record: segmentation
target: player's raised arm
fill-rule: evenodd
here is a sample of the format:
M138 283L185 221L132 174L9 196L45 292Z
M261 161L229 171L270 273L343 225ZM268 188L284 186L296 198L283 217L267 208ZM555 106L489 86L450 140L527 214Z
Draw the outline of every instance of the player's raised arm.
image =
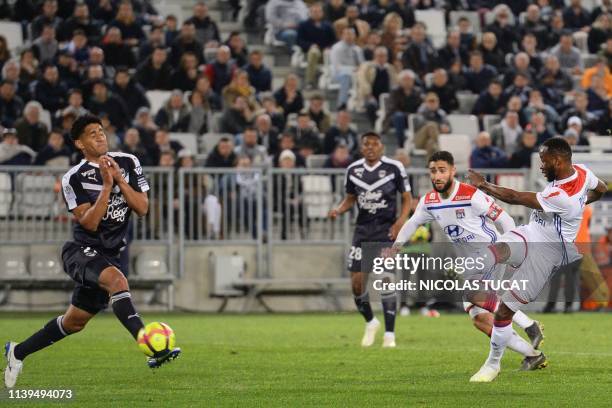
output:
M468 173L469 178L472 185L495 198L510 204L522 205L537 210L543 210L538 200L535 192L526 192L518 191L508 188L503 187L487 182L482 175L470 169Z
M110 166L107 161L100 161L100 173L103 180L103 185L94 205L87 203L81 204L71 209L69 203L69 207L76 217L80 225L87 230L92 231L97 231L99 224L106 213L113 185L113 177L110 171L109 172ZM64 189L65 194L67 194L66 188Z
M122 175L119 166L111 156L105 156L104 159L108 160L111 166L110 171L115 182L121 191L129 207L139 216L143 216L147 214L149 201L146 191L148 188L148 184L143 191L138 191L131 186ZM140 168L140 175L136 174L132 174L131 181L136 176L142 177L142 170L138 163L138 168ZM133 173L133 169L129 169L131 173Z

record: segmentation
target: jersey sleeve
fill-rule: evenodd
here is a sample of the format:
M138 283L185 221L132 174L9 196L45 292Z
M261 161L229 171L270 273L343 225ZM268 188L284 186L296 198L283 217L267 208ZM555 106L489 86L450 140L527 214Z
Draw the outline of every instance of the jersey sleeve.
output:
M402 193L411 191L411 188L406 171L403 165L398 165L397 167L396 186L397 190Z
M353 181L351 180L350 169L346 172L344 184L345 184L345 193L348 194L357 195L357 193L355 185Z
M564 213L568 210L571 205L571 203L564 191L556 187L549 186L541 192L536 193L536 197L542 208L545 213Z
M599 181L599 180L592 171L584 166L583 167L586 171L587 176L586 177L587 190L593 190L598 187Z
M150 188L148 182L145 177L143 171L142 167L137 157L131 156L128 167L129 175L129 183L132 188L136 191L141 192L147 192Z
M471 199L471 203L473 211L479 216L484 216L488 218L493 222L497 221L500 216L504 211L494 200L494 199L483 192L477 189Z
M407 222L401 228L395 241L395 244L402 244L408 241L414 234L418 227L435 219L425 208L424 203L424 196L419 201L413 215L409 218Z
M63 176L62 181L62 191L64 200L69 211L71 211L80 205L90 202L88 195L75 175L76 174L68 175L68 174Z

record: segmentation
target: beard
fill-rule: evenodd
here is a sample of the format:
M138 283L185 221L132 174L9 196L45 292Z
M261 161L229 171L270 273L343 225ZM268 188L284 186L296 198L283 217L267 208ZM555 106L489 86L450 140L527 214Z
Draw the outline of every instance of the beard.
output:
M434 190L439 193L444 193L448 191L452 183L452 179L449 179L444 185L441 189L439 189L437 188L435 183L432 181L432 185Z
M552 182L556 179L556 175L554 169L544 169L544 175L548 182Z

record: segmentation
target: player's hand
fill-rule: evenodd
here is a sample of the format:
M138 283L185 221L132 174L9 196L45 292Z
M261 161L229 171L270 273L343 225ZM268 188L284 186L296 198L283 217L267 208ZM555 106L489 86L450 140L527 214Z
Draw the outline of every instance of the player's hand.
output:
M390 239L394 240L397 238L398 234L401 229L403 225L403 222L399 221L396 221L391 227L388 235Z
M401 246L395 244L390 247L383 248L381 252L381 257L386 258L394 258L401 248Z
M102 156L99 161L99 167L104 186L108 187L113 185L114 178L110 170L111 166L110 162L107 160L107 156Z
M479 188L486 182L485 177L471 169L468 170L468 175L470 182L474 187Z
M328 214L328 216L330 219L335 220L340 214L338 210L334 208L335 209L330 210Z
M109 156L105 156L109 162L110 166L109 170L113 178L113 180L117 183L121 183L119 182L123 181L123 176L120 168L116 162L113 158Z

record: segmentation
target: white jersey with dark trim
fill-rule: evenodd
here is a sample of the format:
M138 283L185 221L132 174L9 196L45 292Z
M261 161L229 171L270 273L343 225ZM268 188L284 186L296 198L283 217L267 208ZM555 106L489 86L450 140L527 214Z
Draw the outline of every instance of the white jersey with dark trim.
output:
M372 166L368 165L364 159L357 160L348 167L345 179L345 192L356 196L358 209L357 223L361 225L372 222L385 223L393 223L397 216L397 195L411 190L405 169L401 162L382 156L379 162Z
M75 242L102 250L117 251L126 244L124 239L127 233L131 210L119 188L115 183L110 195L107 210L100 223L96 232L88 231L77 222L74 227L74 238ZM62 177L62 188L63 196L69 211L73 211L78 206L87 203L94 205L103 186L103 182L98 164L83 160L71 169ZM150 189L139 161L134 155L118 152L109 152L108 155L116 161L124 178L136 192L145 192Z
M413 215L409 221L416 226L436 220L450 241L454 243L495 243L499 237L494 223L504 211L490 196L470 185L455 180L453 189L447 198L443 198L437 191L433 190L421 197Z

